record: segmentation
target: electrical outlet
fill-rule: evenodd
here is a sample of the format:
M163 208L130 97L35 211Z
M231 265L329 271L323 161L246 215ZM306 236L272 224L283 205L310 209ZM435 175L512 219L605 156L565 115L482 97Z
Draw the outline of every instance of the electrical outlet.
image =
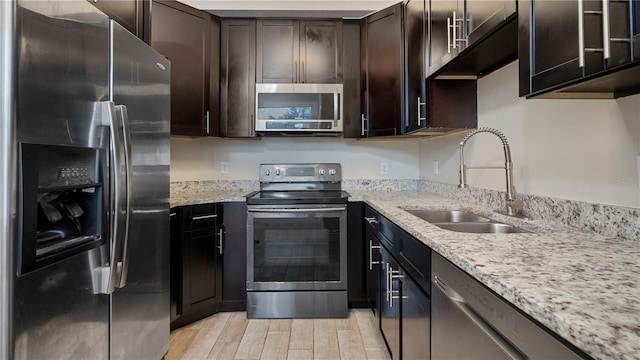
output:
M385 162L381 163L380 164L380 174L386 175L387 173L388 175L388 163L383 163Z
M221 173L224 174L228 174L229 172L229 163L227 162L221 162Z
M434 175L438 175L439 173L439 161L437 160L433 160L433 173Z

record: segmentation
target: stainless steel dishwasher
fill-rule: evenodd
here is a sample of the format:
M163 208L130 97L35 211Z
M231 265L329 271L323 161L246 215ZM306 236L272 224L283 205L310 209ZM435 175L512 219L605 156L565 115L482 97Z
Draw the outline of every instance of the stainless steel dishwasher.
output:
M489 359L493 360L504 359L576 359L589 358L585 355L579 355L543 328L535 323L474 279L433 251L431 276L432 286L432 304L431 351L432 359Z

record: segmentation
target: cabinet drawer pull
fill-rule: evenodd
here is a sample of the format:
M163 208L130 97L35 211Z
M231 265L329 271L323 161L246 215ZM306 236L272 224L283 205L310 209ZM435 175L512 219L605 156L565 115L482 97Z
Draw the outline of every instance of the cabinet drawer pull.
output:
M364 217L364 218L369 224L374 225L372 224L377 224L378 222L376 218L372 217Z
M212 214L210 215L196 216L192 217L192 221L196 220L200 220L209 219L217 218L217 216L216 214Z
M175 217L177 214L178 213L170 213L170 217Z
M218 231L219 243L219 254L222 255L223 253L223 230L221 227Z

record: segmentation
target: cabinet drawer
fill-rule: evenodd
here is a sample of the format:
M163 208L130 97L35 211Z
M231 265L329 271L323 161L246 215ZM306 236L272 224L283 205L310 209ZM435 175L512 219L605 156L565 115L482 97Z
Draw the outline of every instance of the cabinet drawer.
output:
M408 273L415 279L417 283L427 294L431 295L430 281L431 259L431 249L406 232L398 228L398 236L400 241L397 242L398 252L397 258L407 273Z
M216 224L220 222L216 204L207 204L203 205L197 205L185 207L183 214L183 231L188 232L188 231L205 230L213 228Z

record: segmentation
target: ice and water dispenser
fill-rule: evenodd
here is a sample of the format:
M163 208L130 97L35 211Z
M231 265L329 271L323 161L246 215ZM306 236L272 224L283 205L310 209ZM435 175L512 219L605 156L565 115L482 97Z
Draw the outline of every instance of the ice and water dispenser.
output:
M20 181L19 226L21 230L21 256L19 269L23 274L101 245L107 235L107 194L108 184L105 184L106 154L105 149L80 147L33 144L21 143L20 148L20 161L19 165Z

